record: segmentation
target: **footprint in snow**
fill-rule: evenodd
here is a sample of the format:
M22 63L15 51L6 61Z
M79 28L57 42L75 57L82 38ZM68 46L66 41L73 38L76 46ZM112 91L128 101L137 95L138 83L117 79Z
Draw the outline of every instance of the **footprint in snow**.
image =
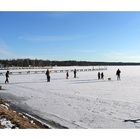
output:
M71 106L71 104L68 104L68 106Z

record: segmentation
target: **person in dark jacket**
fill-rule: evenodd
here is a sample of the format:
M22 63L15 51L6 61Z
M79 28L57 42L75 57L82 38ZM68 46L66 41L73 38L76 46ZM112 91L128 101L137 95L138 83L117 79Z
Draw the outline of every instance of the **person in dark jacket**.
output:
M5 84L8 83L9 83L9 78L8 80L9 76L9 71L7 71L5 75L6 77Z
M102 71L101 75L101 79L104 79L104 73Z
M98 74L98 80L100 80L101 76L99 71Z
M50 72L47 68L46 74L47 78L47 82L50 82Z
M77 73L76 69L74 69L74 78L76 78L76 73Z
M118 80L120 80L120 75L121 71L119 69L116 71L117 79Z
M66 73L66 79L68 79L69 75L68 70Z

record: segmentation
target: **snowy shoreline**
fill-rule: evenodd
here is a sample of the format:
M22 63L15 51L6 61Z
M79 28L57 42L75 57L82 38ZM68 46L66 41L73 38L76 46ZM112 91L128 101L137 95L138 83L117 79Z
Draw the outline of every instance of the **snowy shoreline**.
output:
M16 105L11 103L12 102L8 102L7 106L8 104L7 110L8 108L8 107L13 110L15 111L13 112L18 112L19 114L23 114L23 115L28 117L30 120L34 120L34 122L39 123L43 125L48 127L50 129L57 129L55 128L60 129L67 129L67 127L63 126L60 125L60 124L53 122L55 121L49 120L45 120L36 115L31 112L28 112L24 107L20 107ZM9 121L11 120L7 120L4 116L0 116L0 121L2 125L3 123L6 127L7 128L12 128L14 127L12 126L16 126ZM0 100L3 100L1 96L0 95ZM6 100L4 97L4 102L6 102ZM7 107L4 105L3 105L3 106ZM15 129L17 127L13 128Z
M23 129L32 128L41 128L39 129L44 128L42 129L47 128L47 129L52 127L48 127L50 126L44 123L38 119L28 114L23 112L19 109L17 109L13 106L11 106L10 102L7 101L1 98L0 99L0 128L7 129L21 129L25 128Z

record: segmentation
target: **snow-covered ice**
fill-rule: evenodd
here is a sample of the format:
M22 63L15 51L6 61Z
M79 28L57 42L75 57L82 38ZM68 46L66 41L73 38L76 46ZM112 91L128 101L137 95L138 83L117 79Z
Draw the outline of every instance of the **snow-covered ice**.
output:
M140 66L116 66L112 67L107 67L108 69L104 71L105 79L103 80L97 80L97 71L78 72L76 80L73 77L73 73L69 73L70 76L68 80L65 77L65 73L51 73L51 82L47 83L45 74L10 75L9 84L3 84L5 80L5 76L0 76L0 84L5 90L0 90L0 96L5 97L13 103L21 107L30 112L30 111L42 118L52 120L60 124L69 128L140 128L140 122L139 124L140 114ZM121 70L121 80L117 82L115 73L118 68ZM111 78L111 81L108 81L108 78Z

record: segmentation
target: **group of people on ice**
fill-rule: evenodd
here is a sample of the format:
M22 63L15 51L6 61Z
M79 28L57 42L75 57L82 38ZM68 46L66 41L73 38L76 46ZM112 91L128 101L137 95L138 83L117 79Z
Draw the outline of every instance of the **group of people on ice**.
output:
M47 78L47 82L50 82L50 73L49 69L47 69L46 74ZM70 78L69 77L69 72L67 70L66 75L66 79ZM74 78L76 78L76 77L77 72L75 68L74 70Z
M102 72L100 73L99 71L97 75L98 76L98 80L103 79L104 79L104 73ZM50 72L47 68L46 74L47 78L47 82L50 82ZM121 71L118 69L116 72L117 80L120 80L120 75ZM74 78L77 78L77 70L75 68L73 72L74 74ZM66 79L70 78L69 77L69 72L67 70L66 75Z
M50 73L49 69L47 69L46 74L47 78L47 82L50 82ZM68 79L69 78L69 74L67 70L66 75L66 79ZM76 74L77 72L75 68L74 73L74 78L76 78Z
M103 79L104 79L104 73L102 72L103 73L98 72L98 80Z
M98 80L103 79L104 79L104 73L102 72L103 73L98 72L97 77L98 75ZM116 71L117 80L120 80L120 76L121 72L119 69Z
M97 77L98 75L98 80L103 79L104 79L104 73L102 72L103 73L98 72ZM47 82L50 82L50 73L49 69L47 69L46 74L47 78ZM9 83L9 71L7 71L5 75L6 79L5 82L6 83L4 84ZM121 72L119 69L116 71L117 80L120 80L120 76ZM73 72L74 74L74 78L77 78L77 71L75 68ZM66 79L70 78L69 77L69 73L67 70L66 75Z
M73 72L74 72L74 78L76 78L77 70L75 68ZM69 72L67 70L66 75L66 79L70 78L69 77Z
M104 73L102 72L103 73L98 72L97 77L98 75L98 80L103 79L104 79ZM117 80L120 80L121 76L120 78L121 74L121 71L118 69L116 72ZM110 78L110 80L111 80L111 79Z

